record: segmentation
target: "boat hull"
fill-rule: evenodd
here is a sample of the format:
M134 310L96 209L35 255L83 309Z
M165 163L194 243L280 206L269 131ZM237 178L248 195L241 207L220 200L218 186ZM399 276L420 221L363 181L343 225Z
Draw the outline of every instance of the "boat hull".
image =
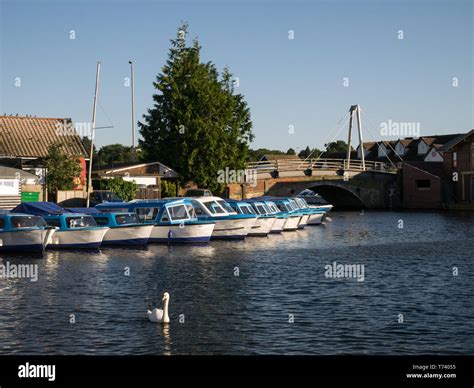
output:
M54 230L48 229L39 229L37 230L25 230L7 231L0 233L0 252L23 252L40 253L44 251L45 247L45 243L48 237L48 235L54 232Z
M251 230L257 219L256 217L254 218L242 218L214 219L216 225L212 234L211 239L244 239L248 235Z
M318 213L314 214L311 214L308 220L307 225L317 225L321 224L325 215L325 213Z
M101 227L102 228L85 229L57 230L55 234L52 237L50 242L47 246L48 249L97 249L101 246L103 239L109 228Z
M308 220L310 216L309 214L303 214L298 224L298 229L303 229L307 224Z
M196 224L183 224L161 225L154 225L148 242L161 243L208 243L214 230L215 223L198 223Z
M259 217L251 229L248 234L248 236L261 236L263 237L268 235L272 229L273 226L277 219L274 217Z
M272 226L270 233L274 234L275 233L280 233L282 232L287 219L285 218L283 218L277 217L273 225Z
M294 231L298 229L298 225L300 221L301 217L302 216L289 216L286 220L285 225L284 223L283 231Z
M154 226L155 225L131 225L129 226L113 227L109 229L105 235L101 245L108 246L142 246L147 244Z

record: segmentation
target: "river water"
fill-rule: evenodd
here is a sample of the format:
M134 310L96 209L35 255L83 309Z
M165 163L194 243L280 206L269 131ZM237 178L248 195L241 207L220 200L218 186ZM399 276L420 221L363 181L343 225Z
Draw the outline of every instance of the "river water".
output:
M0 279L0 354L152 354L302 354L319 355L342 354L474 354L474 214L452 213L332 212L330 222L300 231L230 242L212 242L206 246L177 246L151 245L146 249L105 249L99 252L47 252L43 259L1 256L0 264L38 264L38 281L32 282L28 279ZM169 291L171 324L165 327L147 321L146 310L161 305L161 294ZM363 278L328 277L327 267L334 264L363 264Z

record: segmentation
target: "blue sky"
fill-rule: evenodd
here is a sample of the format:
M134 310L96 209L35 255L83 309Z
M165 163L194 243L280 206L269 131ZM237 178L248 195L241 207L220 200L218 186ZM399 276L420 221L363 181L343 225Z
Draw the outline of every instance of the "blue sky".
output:
M124 86L124 78L129 76L129 59L135 62L136 120L152 105L153 81L167 58L169 43L183 19L189 23L190 38L197 36L202 46L202 60L212 60L220 70L227 64L240 83L236 90L244 95L251 108L255 137L253 148L302 149L307 145L321 147L336 135L339 121L346 113L351 104L361 104L365 140L381 139L380 124L388 121L420 123L421 135L466 132L473 127L473 1L355 1L189 1L96 1L0 0L1 6L1 88L0 113L54 117L70 117L77 122L91 122L96 60L102 63L97 126L115 126L97 131L98 146L119 142L131 145L130 88ZM336 137L346 139L347 124ZM349 87L343 85L343 77L349 77ZM21 78L21 87L15 86L16 77ZM69 39L71 30L75 30L75 40ZM398 30L403 30L403 40L398 39ZM453 77L458 78L458 87L453 87ZM289 30L294 30L294 39L289 39ZM294 133L289 133L289 125L294 126Z

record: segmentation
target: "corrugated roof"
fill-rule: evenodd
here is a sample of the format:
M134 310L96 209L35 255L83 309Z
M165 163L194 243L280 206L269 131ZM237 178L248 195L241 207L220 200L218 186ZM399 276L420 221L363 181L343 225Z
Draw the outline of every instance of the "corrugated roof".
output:
M43 118L19 116L0 116L0 155L8 156L42 158L48 156L48 147L55 143L60 143L67 154L86 157L87 155L81 140L74 128L71 119L67 118Z

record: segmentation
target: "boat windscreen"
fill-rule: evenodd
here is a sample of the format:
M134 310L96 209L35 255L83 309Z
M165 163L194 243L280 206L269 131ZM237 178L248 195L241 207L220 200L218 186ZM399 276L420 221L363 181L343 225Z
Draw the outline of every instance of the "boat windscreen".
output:
M17 229L22 228L43 227L47 225L46 224L43 218L38 216L14 216L11 218L11 222L12 228L13 228Z
M222 208L224 208L226 212L231 213L235 213L236 211L226 202L222 200L217 200L218 204L221 205Z
M226 212L221 208L217 202L213 201L210 201L206 202L202 202L211 213L212 214L222 214Z
M97 224L92 216L75 216L73 217L68 217L67 220L67 226L70 228L97 227Z
M115 220L118 225L123 225L140 223L140 220L137 214L130 213L128 214L120 214L115 216Z
M184 205L178 205L174 206L171 206L167 207L167 209L171 218L171 220L182 220L189 219L189 216Z
M161 208L162 207L136 207L135 212L138 216L141 221L144 221L155 220Z
M250 207L252 206L246 205L241 205L240 208L242 214L255 214L252 208Z

